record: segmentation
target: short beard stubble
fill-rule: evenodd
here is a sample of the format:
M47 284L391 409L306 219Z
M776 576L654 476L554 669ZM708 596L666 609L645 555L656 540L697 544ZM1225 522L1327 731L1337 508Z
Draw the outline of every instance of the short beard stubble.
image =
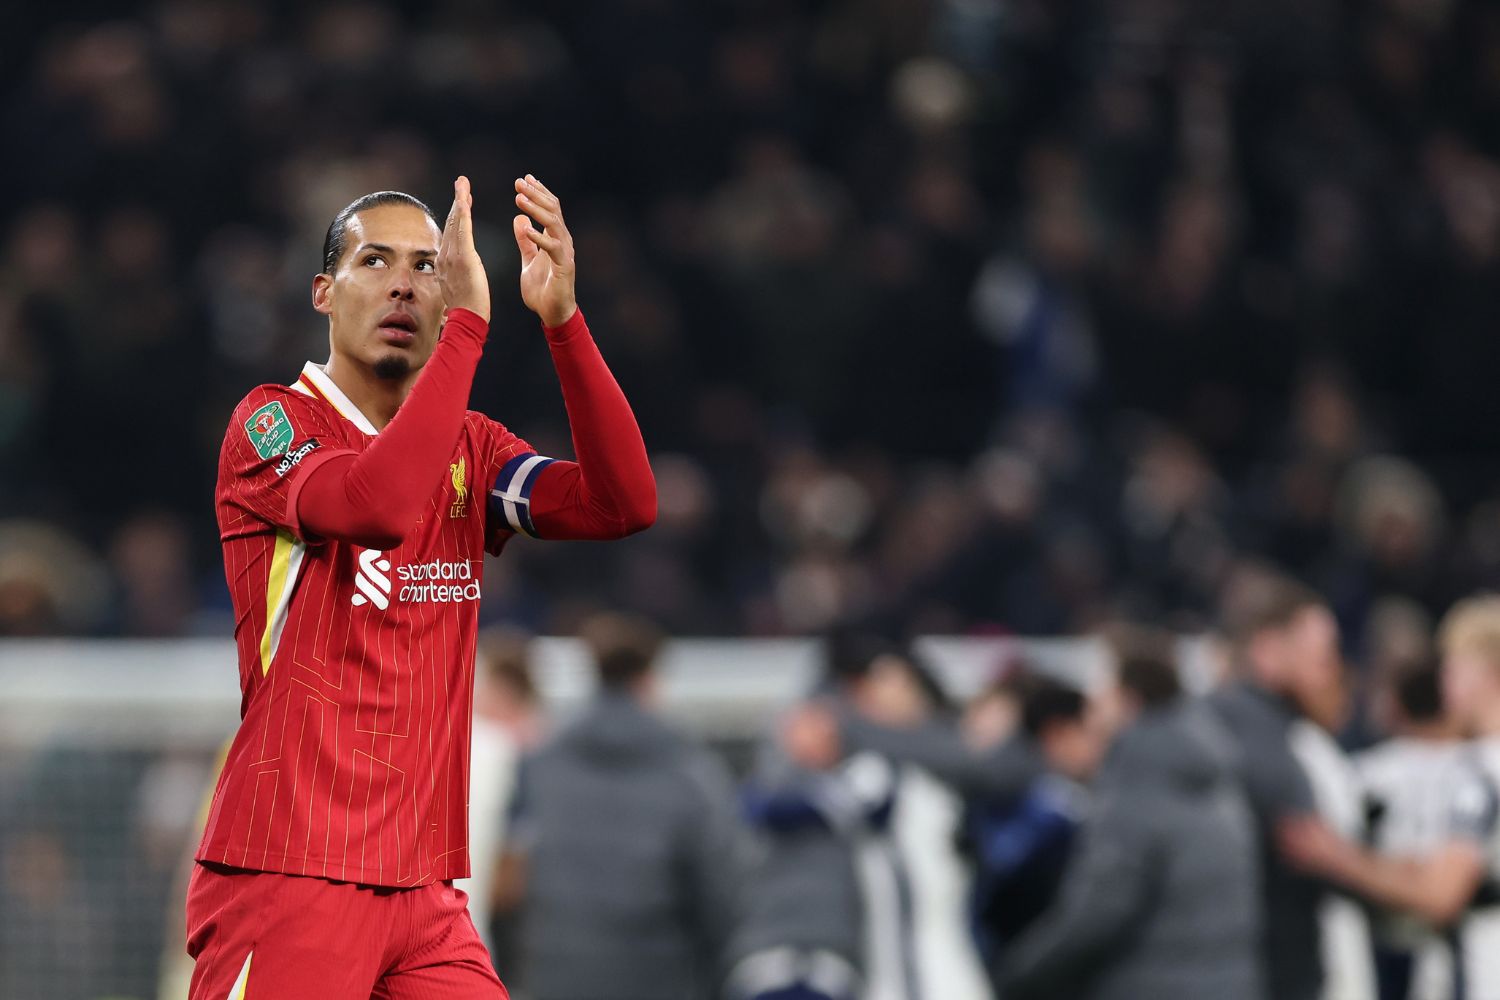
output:
M387 355L381 357L374 363L373 372L378 379L389 381L398 381L407 377L411 370L410 361L402 355Z

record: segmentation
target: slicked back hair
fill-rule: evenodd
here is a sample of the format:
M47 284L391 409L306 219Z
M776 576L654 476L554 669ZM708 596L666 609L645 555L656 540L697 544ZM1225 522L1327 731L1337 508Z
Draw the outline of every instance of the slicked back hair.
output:
M346 252L347 227L350 219L360 212L380 206L394 204L405 204L421 209L440 229L442 225L428 205L414 196L399 191L381 191L367 194L350 203L335 216L327 231L323 251L323 266L322 273L332 275Z

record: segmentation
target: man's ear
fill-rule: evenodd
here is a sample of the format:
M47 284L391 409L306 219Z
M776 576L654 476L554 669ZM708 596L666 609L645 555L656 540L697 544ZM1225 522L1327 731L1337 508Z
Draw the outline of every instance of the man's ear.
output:
M313 278L312 287L312 302L314 310L325 315L330 315L332 310L332 294L333 280L331 276L320 272Z

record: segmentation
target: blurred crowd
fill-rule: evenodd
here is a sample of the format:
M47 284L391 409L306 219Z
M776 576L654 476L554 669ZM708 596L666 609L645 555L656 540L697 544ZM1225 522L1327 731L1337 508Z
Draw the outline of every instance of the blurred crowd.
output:
M0 165L0 392L0 635L224 635L230 618L210 511L215 452L231 407L255 383L286 380L328 348L308 294L323 229L337 209L365 191L396 187L432 199L440 213L451 176L470 174L498 310L474 402L550 453L568 454L567 428L541 336L515 297L506 198L510 177L532 170L562 195L577 240L583 308L640 417L656 466L662 507L656 529L622 547L517 545L490 571L485 618L563 634L601 605L647 613L678 634L791 634L867 619L927 632L1070 633L1123 613L1197 629L1245 555L1271 556L1323 587L1356 645L1392 599L1417 615L1500 578L1500 496L1489 465L1500 444L1495 282L1500 272L1500 11L1465 0L1229 0L635 1L548 9L465 0L420 5L164 0L147 4L30 5L12 13L0 43L0 124L18 143Z
M472 911L514 996L539 1000L1203 1000L1487 1000L1500 990L1500 596L1468 597L1377 679L1378 742L1351 755L1336 738L1354 707L1337 621L1324 595L1266 567L1238 573L1221 609L1222 669L1201 694L1188 693L1171 636L1145 626L1116 623L1102 633L1111 653L1105 673L1081 684L1021 662L1006 663L968 704L955 704L921 657L868 633L838 632L827 638L823 674L804 700L779 715L740 776L660 717L654 663L661 633L643 621L613 614L587 619L581 632L593 655L598 692L577 717L549 723L531 689L524 645L500 636L486 640L479 728L496 749L475 757L474 784L487 798L473 842Z

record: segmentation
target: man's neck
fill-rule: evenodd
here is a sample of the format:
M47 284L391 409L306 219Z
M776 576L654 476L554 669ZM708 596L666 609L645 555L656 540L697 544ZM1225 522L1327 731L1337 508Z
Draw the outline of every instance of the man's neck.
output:
M415 382L418 373L414 369L401 379L384 379L376 376L370 368L350 358L333 353L324 370L332 381L372 424L378 430L382 430L391 420Z

